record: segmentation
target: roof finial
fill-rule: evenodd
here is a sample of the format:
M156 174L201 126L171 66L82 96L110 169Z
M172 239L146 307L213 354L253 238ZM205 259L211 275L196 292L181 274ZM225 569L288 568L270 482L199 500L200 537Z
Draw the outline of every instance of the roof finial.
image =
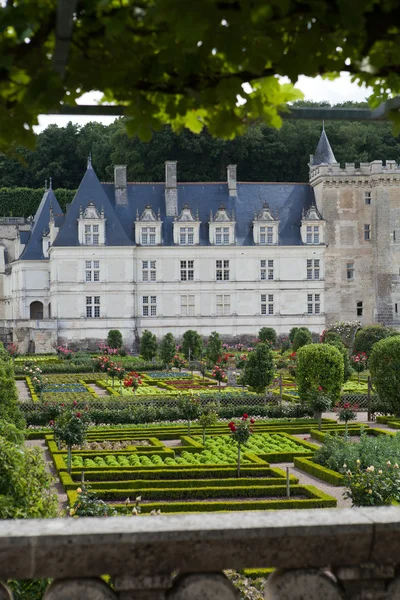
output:
M52 177L50 177L49 180L49 190L52 190Z
M91 169L92 167L92 158L91 151L88 156L87 165L87 169Z
M47 190L47 179L45 179L45 185L44 188L46 192Z
M323 121L323 131L325 131L324 120Z

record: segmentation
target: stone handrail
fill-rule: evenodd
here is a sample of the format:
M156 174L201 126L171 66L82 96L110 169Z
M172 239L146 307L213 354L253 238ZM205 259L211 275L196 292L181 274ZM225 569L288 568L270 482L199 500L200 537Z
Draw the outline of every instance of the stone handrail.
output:
M281 511L148 517L120 517L96 519L61 519L0 522L0 580L54 577L44 596L46 600L161 600L167 596L169 600L232 600L238 597L237 591L221 571L228 569L275 567L277 571L268 579L264 597L269 600L369 600L394 600L400 598L400 578L397 574L400 563L400 507L385 508L292 510ZM0 600L13 598L6 585L0 583ZM107 586L99 577L105 574L112 576L113 589Z

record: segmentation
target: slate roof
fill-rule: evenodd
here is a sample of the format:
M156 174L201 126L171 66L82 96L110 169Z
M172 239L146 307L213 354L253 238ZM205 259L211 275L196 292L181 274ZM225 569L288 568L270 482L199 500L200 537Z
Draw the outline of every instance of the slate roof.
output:
M61 208L52 189L48 189L44 194L35 215L33 225L30 232L20 232L20 238L21 242L26 244L24 249L20 257L21 260L43 260L45 259L42 248L42 242L43 232L49 230L50 212L50 205L52 207L56 223L61 221L63 218L63 213ZM21 234L25 233L31 234L27 237Z
M78 222L80 208L85 209L90 201L94 203L99 213L103 208L106 221L106 245L111 246L117 246L132 245L132 242L126 234L122 225L116 214L111 202L109 200L90 163L89 162L88 167L66 215L65 219L55 240L53 246L61 247L75 246L79 245L77 220Z
M312 163L313 165L328 164L332 164L337 162L334 155L324 128L323 129L315 152Z

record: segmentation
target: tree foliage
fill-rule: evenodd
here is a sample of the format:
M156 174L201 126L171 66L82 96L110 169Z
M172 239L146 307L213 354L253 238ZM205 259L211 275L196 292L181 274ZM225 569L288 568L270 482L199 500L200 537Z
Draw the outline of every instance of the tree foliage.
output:
M308 401L321 389L326 395L330 396L333 402L339 399L340 393L343 383L343 373L344 369L342 353L336 348L327 344L309 344L299 349L297 353L296 378L300 399Z
M396 336L380 340L373 346L369 361L369 367L379 398L389 406L395 415L400 415L400 336Z
M307 345L312 343L312 337L311 333L308 329L304 328L301 328L295 333L293 341L293 351L296 352L300 348Z
M20 429L24 428L25 422L23 416L18 405L18 394L14 377L14 370L13 363L9 355L0 342L0 418L14 424Z
M341 353L343 358L344 374L343 372L344 382L348 381L353 371L353 369L348 350L343 343L340 335L334 332L328 332L324 338L324 343L336 347Z
M110 330L108 333L107 339L107 343L111 348L118 349L122 347L123 341L122 333L118 330Z
M253 388L256 393L264 393L267 387L272 381L274 374L273 354L268 344L263 343L259 343L252 352L249 353L248 358L245 364L243 375L243 382L247 385Z
M302 330L309 331L308 328L304 327L293 327L289 332L289 340L293 345L294 338L296 334L299 330Z
M156 335L151 333L149 330L144 330L141 338L140 345L140 355L146 360L151 360L156 357L157 353L158 346L157 339Z
M269 342L272 344L270 345L275 345L277 340L277 335L275 329L274 329L270 327L264 327L259 330L258 335L258 339L262 342Z
M203 348L203 344L202 339L200 335L197 331L193 330L187 330L183 335L181 347L181 350L184 355L186 359L197 359L201 358Z
M208 359L212 365L215 365L222 354L222 342L220 337L219 332L213 331L208 339L205 353Z
M24 145L33 144L32 126L37 122L37 115L60 107L62 103L73 104L82 93L98 90L104 93L104 100L124 104L128 131L145 139L167 122L178 132L185 127L198 134L206 125L212 135L228 138L244 132L247 124L259 118L273 128L281 125L279 111L301 95L291 84L277 78L284 75L293 83L302 75L313 76L327 74L333 77L342 72L350 73L356 81L373 86L373 105L400 91L398 28L393 26L400 19L399 4L369 0L332 3L328 0L296 2L238 0L234 2L171 0L108 2L101 0L81 0L74 11L70 44L66 43L64 30L57 31L57 22L69 23L68 4L61 5L53 0L31 0L27 2L8 2L0 8L0 56L5 57L0 74L0 144L13 146L16 140Z
M159 348L159 354L162 361L165 365L170 365L176 353L176 345L175 340L173 334L169 332L162 339Z
M373 325L368 325L359 330L356 335L353 348L353 353L360 353L364 352L369 357L375 343L396 333L391 329L379 324L375 324Z

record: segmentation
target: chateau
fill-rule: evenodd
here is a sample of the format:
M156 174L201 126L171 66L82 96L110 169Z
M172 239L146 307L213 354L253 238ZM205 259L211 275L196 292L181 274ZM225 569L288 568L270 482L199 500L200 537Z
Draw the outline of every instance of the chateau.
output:
M237 182L236 164L227 166L227 183L178 183L178 164L172 160L165 163L165 183L127 183L126 166L114 166L114 183L100 183L89 159L87 169L71 205L64 215L50 184L33 219L0 218L0 329L3 340L17 342L20 351L50 352L60 343L88 346L105 339L110 329L120 329L126 345L130 347L146 328L160 337L169 331L178 337L190 327L207 336L215 329L227 338L256 333L263 326L272 326L279 333L288 333L293 326L303 326L320 333L327 324L340 320L359 320L367 324L375 321L400 327L400 167L393 161L340 165L323 130L315 154L310 157L309 184Z

